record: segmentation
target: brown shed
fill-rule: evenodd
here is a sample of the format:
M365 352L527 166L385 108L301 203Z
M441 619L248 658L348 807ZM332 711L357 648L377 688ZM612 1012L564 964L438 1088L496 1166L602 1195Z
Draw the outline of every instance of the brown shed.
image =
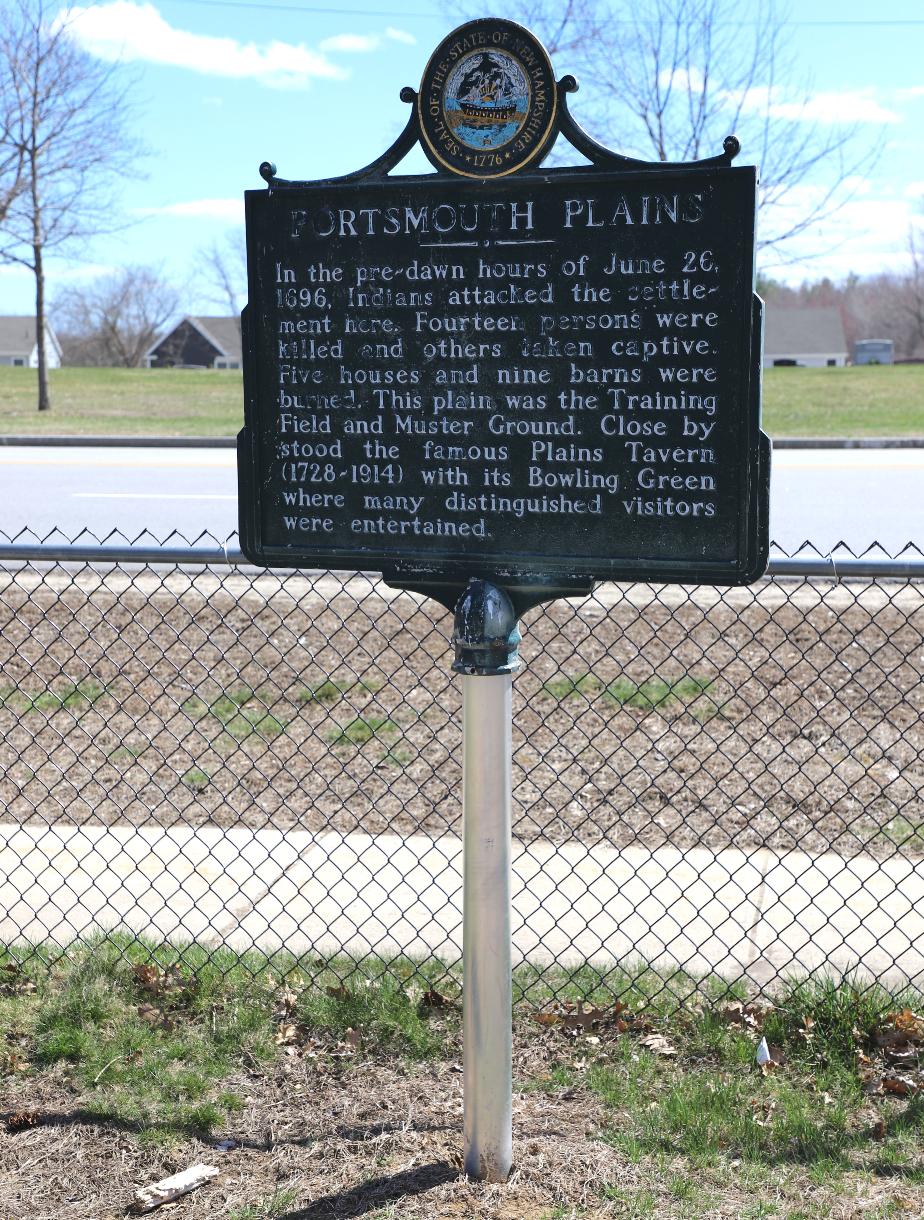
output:
M148 367L156 368L175 367L229 369L241 369L242 349L239 317L233 316L189 316L185 317L146 352L145 360Z

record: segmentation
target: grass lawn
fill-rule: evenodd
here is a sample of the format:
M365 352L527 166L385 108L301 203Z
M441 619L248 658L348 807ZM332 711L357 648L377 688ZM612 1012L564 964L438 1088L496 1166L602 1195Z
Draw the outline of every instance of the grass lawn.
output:
M0 434L31 435L57 434L74 435L235 436L243 421L242 375L237 371L64 368L50 372L51 411L39 414L36 408L36 372L5 367L0 368Z
M924 435L924 365L903 365L808 369L783 368L764 370L764 429L773 437L830 437L841 436L852 437Z
M127 938L74 946L50 966L38 950L0 954L0 1216L120 1216L134 1189L195 1163L214 1165L220 1176L178 1205L177 1216L241 1220L314 1220L323 1217L474 1217L533 1220L621 1217L872 1220L924 1214L924 1031L920 996L857 988L850 981L782 986L771 1001L750 1001L705 983L680 1003L655 975L607 976L622 1000L596 993L593 971L545 973L549 998L538 1008L517 1004L514 1023L514 1176L505 1187L470 1184L462 1176L460 993L439 962L366 962L345 975L346 964L186 948L147 948ZM761 1037L769 1044L770 1062L760 1069L754 1056ZM514 997L527 984L536 991L535 971L515 977Z
M36 434L232 436L241 428L243 407L240 373L229 371L91 369L66 368L51 372L52 411L39 415L35 407L35 372L0 366L0 434ZM885 436L924 435L924 366L766 370L764 381L764 428L772 436Z

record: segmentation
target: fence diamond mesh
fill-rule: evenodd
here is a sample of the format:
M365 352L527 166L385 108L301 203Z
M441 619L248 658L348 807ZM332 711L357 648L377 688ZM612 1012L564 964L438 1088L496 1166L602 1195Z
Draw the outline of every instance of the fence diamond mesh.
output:
M450 670L452 617L433 602L391 589L376 576L254 571L218 543L101 546L84 535L76 540L5 539L0 589L0 940L61 949L92 930L295 954L349 976L351 963L374 956L386 973L396 961L436 956L456 973L461 952L460 687ZM535 608L522 621L524 669L514 681L514 952L546 996L566 968L589 962L594 981L615 991L625 974L652 968L680 995L703 973L765 986L793 971L860 972L865 978L923 977L924 883L924 606L921 555L911 547L899 556L774 559L770 577L749 589L599 585L592 596Z

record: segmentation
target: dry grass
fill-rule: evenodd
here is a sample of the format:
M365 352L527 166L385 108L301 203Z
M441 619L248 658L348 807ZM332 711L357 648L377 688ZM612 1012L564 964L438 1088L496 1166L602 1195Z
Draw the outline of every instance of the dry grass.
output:
M115 1220L137 1187L201 1162L218 1167L220 1177L169 1210L179 1220L319 1220L355 1217L469 1217L504 1220L622 1217L869 1220L924 1213L924 1027L919 994L854 989L849 983L779 988L774 1001L711 1001L707 984L687 1003L649 1001L628 985L619 1004L581 1010L566 1002L516 1010L514 1025L514 1171L503 1187L470 1183L461 1173L463 1088L459 992L435 996L427 977L375 984L375 962L351 987L326 987L273 958L102 941L74 945L51 971L19 952L0 956L0 1016L7 1028L0 1054L0 1215L5 1220ZM762 1033L775 1045L776 1070L762 1073L754 1063L755 1047ZM183 1098L191 1087L201 1103L193 1112Z
M514 1101L514 1171L506 1187L471 1183L461 1175L461 1077L452 1064L407 1065L365 1061L345 1073L319 1074L316 1064L295 1056L283 1060L265 1076L247 1073L226 1083L244 1103L225 1131L210 1140L187 1136L164 1148L139 1142L133 1132L84 1111L79 1098L51 1080L37 1096L33 1083L5 1089L2 1109L39 1102L53 1117L39 1126L0 1138L0 1214L7 1220L115 1220L135 1187L203 1161L221 1170L219 1179L170 1209L176 1220L323 1220L361 1216L413 1220L458 1217L509 1220L621 1217L826 1217L831 1220L924 1215L924 1188L902 1178L858 1170L835 1182L820 1180L810 1167L785 1162L761 1171L729 1161L710 1168L698 1167L681 1154L631 1159L598 1135L613 1119L587 1088L517 1092Z
M617 1157L604 1143L587 1139L602 1108L587 1097L556 1100L536 1092L517 1097L515 1120L517 1169L506 1188L470 1184L461 1175L461 1077L446 1065L406 1068L372 1063L358 1064L346 1077L319 1078L314 1066L301 1059L287 1059L266 1079L245 1076L231 1082L246 1106L217 1141L186 1140L165 1150L140 1145L129 1133L81 1113L73 1098L50 1090L45 1102L62 1105L58 1121L0 1139L0 1202L6 1220L87 1220L121 1214L132 1188L200 1161L220 1167L221 1178L179 1205L172 1214L181 1218L232 1217L252 1207L254 1216L263 1217L268 1200L283 1198L283 1209L268 1214L302 1220L358 1216L445 1217L542 1217L561 1205L581 1207L580 1214L616 1215L610 1207L600 1211L599 1184L616 1177Z

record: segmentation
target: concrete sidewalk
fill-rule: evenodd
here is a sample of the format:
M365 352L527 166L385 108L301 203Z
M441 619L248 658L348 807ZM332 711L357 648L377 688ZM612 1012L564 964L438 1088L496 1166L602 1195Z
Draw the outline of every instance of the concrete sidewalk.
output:
M171 828L0 824L0 941L69 941L96 928L125 927L158 939L194 938L216 944L332 954L403 953L457 958L461 950L461 840L449 835L437 838L193 827ZM895 981L924 981L924 860L789 853L628 848L541 841L513 844L514 960L611 963L638 960L765 983L782 972L807 970L824 965L837 972L855 968Z

